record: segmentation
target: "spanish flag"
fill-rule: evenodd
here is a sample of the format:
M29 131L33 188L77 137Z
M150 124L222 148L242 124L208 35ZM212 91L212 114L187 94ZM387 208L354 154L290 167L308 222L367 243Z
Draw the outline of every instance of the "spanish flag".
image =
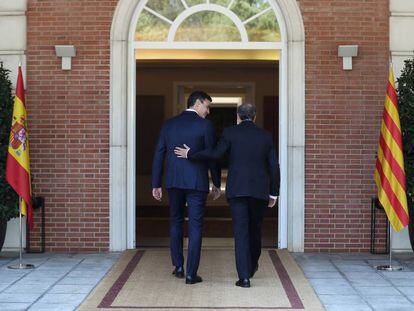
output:
M33 224L31 189L30 161L29 158L29 145L27 125L27 114L25 104L25 95L23 79L21 67L19 66L18 71L18 75L16 91L14 102L12 121L6 166L6 179L13 189L16 191L20 198L20 211L22 215L27 215L29 228L32 228Z
M406 192L406 181L404 168L403 149L402 138L397 97L392 69L390 65L389 72L389 79L387 85L386 97L384 106L376 165L375 176L375 180L378 190L378 198L386 213L390 223L395 230L399 231L408 225L409 221Z

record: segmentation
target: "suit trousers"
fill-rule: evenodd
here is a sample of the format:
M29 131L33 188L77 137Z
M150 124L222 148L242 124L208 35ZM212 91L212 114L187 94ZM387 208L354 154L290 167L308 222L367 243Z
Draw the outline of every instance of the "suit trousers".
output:
M204 212L207 195L209 193L201 191L175 188L168 189L170 210L170 248L172 263L175 266L183 266L184 262L183 249L183 230L185 205L187 202L188 210L188 236L189 240L187 257L186 272L187 276L193 277L196 276L199 264L200 258Z
M268 205L268 201L254 198L252 197L236 197L228 199L231 209L233 225L233 229L235 244L235 250L236 266L239 278L240 279L250 278L250 274L258 263L261 252L262 223L264 214Z

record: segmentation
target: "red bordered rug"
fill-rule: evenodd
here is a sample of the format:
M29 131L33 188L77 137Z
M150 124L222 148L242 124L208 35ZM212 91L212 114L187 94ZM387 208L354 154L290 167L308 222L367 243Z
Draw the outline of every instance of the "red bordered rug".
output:
M168 249L150 249L146 250L132 250L124 252L119 260L108 274L92 292L78 310L154 310L158 311L167 310L294 310L324 310L316 295L301 270L287 251L283 250L263 250L259 265L259 269L251 281L251 288L241 288L234 285L237 278L234 256L234 251L230 249L203 249L198 273L202 276L204 282L193 285L186 285L183 279L177 279L171 274L172 268Z

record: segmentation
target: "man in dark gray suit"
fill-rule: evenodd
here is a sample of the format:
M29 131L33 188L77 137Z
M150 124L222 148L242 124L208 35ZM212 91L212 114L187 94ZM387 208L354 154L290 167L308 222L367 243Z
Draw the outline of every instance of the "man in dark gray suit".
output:
M164 161L166 159L166 186L169 195L170 215L170 247L172 262L175 267L173 274L179 278L184 278L183 235L184 209L186 202L188 206L188 236L189 240L186 270L186 284L193 284L202 282L201 277L197 275L200 257L204 211L206 199L209 189L209 181L208 172L209 168L214 185L212 189L213 199L217 198L220 194L220 170L215 161L201 161L195 162L185 161L176 157L173 152L175 146L180 145L186 142L191 143L195 150L201 150L214 147L216 142L215 132L210 121L205 119L209 112L209 106L212 98L204 92L196 91L189 96L187 104L188 109L179 115L168 120L163 125L156 148L153 161L152 176L152 193L154 198L160 201L162 197L162 180Z
M242 104L237 110L239 124L225 129L219 142L215 148L208 148L202 151L192 148L192 146L176 147L174 153L181 158L187 158L192 161L218 159L227 152L229 156L229 168L226 187L226 195L231 208L235 243L235 249L236 265L239 278L235 285L242 287L250 287L250 279L258 269L258 262L261 252L261 227L264 213L267 207L274 207L279 194L280 178L279 166L271 134L255 125L256 110L254 105L248 104Z

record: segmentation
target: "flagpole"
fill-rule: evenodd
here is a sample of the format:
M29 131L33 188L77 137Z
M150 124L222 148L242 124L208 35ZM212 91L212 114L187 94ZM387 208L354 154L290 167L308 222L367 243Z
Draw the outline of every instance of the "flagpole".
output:
M11 265L7 267L10 269L34 269L35 267L34 265L30 264L23 264L22 261L22 247L23 249L22 242L22 212L21 205L22 199L19 195L19 264L17 265Z
M389 245L389 264L390 268L392 265L392 231L390 223L389 225L389 229L388 227L389 235L389 240L390 238Z
M377 271L378 270L385 271L399 271L403 270L403 267L401 266L396 265L392 265L392 236L393 228L392 230L391 225L388 220L387 222L388 226L389 240L389 265L382 265L376 266Z

